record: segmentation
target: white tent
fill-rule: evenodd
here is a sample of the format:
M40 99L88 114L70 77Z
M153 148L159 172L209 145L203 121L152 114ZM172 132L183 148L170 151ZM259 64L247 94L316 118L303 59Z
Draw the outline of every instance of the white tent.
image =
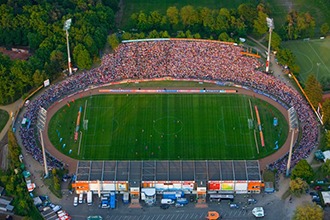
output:
M323 191L321 192L324 202L325 205L330 204L330 191Z
M330 161L330 150L326 150L328 151L324 151L323 154L325 158L324 157L324 161L325 163L328 158Z

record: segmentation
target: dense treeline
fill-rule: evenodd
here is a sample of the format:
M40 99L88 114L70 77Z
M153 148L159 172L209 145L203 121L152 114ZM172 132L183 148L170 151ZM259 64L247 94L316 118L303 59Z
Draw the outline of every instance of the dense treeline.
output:
M8 134L8 153L9 167L7 171L0 171L0 185L4 187L7 195L14 198L12 205L13 204L15 208L15 214L25 216L29 216L33 219L41 219L40 214L34 205L32 200L28 193L26 183L24 180L22 173L23 169L19 160L19 157L21 149L17 143L15 136L13 132L9 131Z
M195 34L197 33L203 38L207 38L218 39L220 34L225 34L231 38L243 37L247 34L253 34L256 36L260 36L266 33L268 29L266 22L266 18L271 16L271 12L267 4L260 3L256 5L249 3L243 3L236 9L229 9L225 8L217 9L212 9L205 7L200 7L196 8L190 5L179 8L174 6L167 8L165 15L157 11L146 12L142 11L132 14L130 18L129 25L130 30L134 32L142 32L147 36L149 32L154 30L158 31L166 31L172 38L188 31ZM315 32L315 20L308 12L304 13L299 13L293 10L288 13L285 24L277 24L277 31L282 39L287 40L309 37L313 37ZM327 24L323 24L323 33L327 31Z
M229 36L228 38L239 37L244 37L248 33L254 32L256 34L261 35L267 32L266 18L268 9L267 10L263 4L255 5L246 2L246 4L242 4L236 9L232 9L222 8L218 10L205 7L200 8L196 8L190 5L179 8L174 6L170 7L166 10L166 14L162 14L157 11L133 13L130 18L129 27L133 30L145 33L148 33L154 30L159 31L166 31L170 36L175 37L179 35L180 37L188 31L191 33L198 34L203 38L207 38L218 39L220 34L225 34Z
M0 56L0 104L5 104L13 101L22 95L43 82L47 78L54 79L60 73L67 68L66 40L63 25L65 20L72 18L72 25L69 32L70 46L74 65L81 69L88 69L97 61L107 41L107 35L114 30L114 14L118 9L118 0L90 0L86 1L70 0L35 1L31 0L19 1L0 0L0 45L8 48L26 46L33 55L26 61L17 60L13 61L4 56ZM142 11L132 14L127 29L109 37L109 43L114 48L122 40L128 39L168 37L212 39L226 41L238 41L238 38L251 34L255 36L261 36L267 33L266 17L271 15L269 7L262 3L243 3L235 9L212 9L205 7L194 7L190 5L179 8L173 6L168 8L164 14L157 11L146 12ZM299 72L299 68L295 64L293 54L287 50L280 50L280 40L294 39L313 36L315 27L314 18L308 13L299 13L292 10L287 16L287 22L276 30L277 34L273 31L273 48L278 51L278 60L295 72ZM329 25L324 24L321 29L325 32L329 31Z
M118 4L117 0L91 0L87 1L69 0L55 0L49 1L43 0L35 1L31 0L11 1L6 1L2 0L0 3L0 45L7 48L16 47L27 46L33 55L28 61L10 60L6 57L0 56L0 100L0 104L11 102L35 86L40 84L44 79L49 78L53 79L57 77L59 73L67 68L67 57L65 31L63 31L64 21L72 17L72 25L69 32L70 46L74 65L81 69L89 69L94 61L99 57L100 51L104 48L109 31L114 28L114 13L118 8Z

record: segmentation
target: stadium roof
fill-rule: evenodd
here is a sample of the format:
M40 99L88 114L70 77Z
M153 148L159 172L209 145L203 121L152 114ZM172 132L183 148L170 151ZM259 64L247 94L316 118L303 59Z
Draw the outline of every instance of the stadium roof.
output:
M79 161L78 163L76 175L76 181L94 181L98 180L103 181L128 181L133 184L138 184L144 181L216 181L261 181L259 161L255 160L245 161L247 160L205 160L189 161L177 160L173 161L167 160L151 160L149 161Z

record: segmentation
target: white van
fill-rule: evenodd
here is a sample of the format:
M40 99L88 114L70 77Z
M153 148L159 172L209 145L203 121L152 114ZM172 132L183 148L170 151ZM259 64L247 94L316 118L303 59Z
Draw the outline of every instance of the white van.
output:
M73 204L75 207L78 206L78 197L74 197L74 201Z
M170 205L175 203L175 201L171 199L161 199L161 204L169 204Z
M83 202L83 193L79 194L79 204L82 204Z

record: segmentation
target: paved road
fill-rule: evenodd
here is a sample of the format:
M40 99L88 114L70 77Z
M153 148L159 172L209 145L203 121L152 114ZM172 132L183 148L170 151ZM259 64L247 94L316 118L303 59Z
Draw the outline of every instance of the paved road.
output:
M11 112L16 113L19 109L23 102L23 101L24 100L20 99L15 102L11 104L4 106L0 105L0 109L7 111L10 116L10 114ZM11 123L12 121L10 117L7 123L0 133L0 140L2 140L4 136L7 132L11 125Z

